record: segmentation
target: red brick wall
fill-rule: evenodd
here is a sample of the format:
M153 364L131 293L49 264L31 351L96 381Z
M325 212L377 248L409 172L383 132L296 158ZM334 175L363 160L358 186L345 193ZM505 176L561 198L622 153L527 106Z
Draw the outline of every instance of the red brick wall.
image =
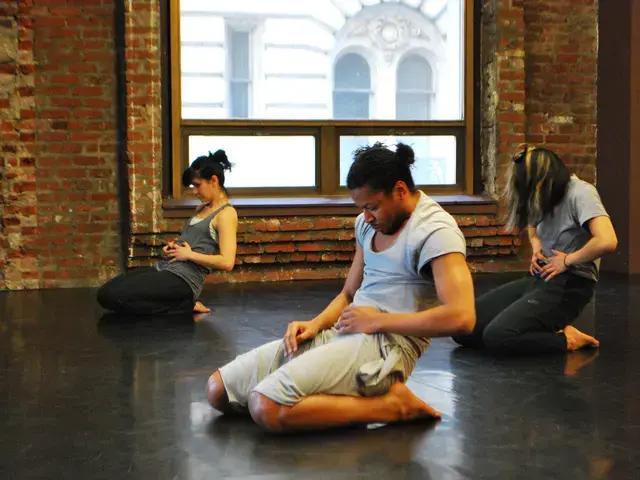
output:
M0 4L0 26L13 50L0 59L0 166L2 173L0 212L2 227L0 258L0 288L27 288L98 284L117 271L118 237L115 173L115 92L113 22L113 3L106 0L23 0L19 11L16 2ZM503 175L513 149L522 142L548 143L563 154L574 171L588 180L595 180L597 23L597 0L486 0L482 1L481 94L481 152L482 176L486 191L497 197L503 185ZM162 137L161 112L160 17L158 0L126 1L126 15L129 185L131 194L132 265L148 264L158 253L163 240L179 231L183 223L162 217ZM271 280L344 276L351 257L353 218L317 217L313 218L288 218L240 219L238 264L232 274L213 275L211 281ZM467 238L472 268L482 271L522 270L527 256L519 241L502 230L499 216L457 216Z
M347 273L355 247L353 226L355 217L286 217L274 219L240 219L238 241L238 251L235 270L230 273L214 273L209 278L209 282L275 281L281 280L331 278L343 277ZM456 219L467 239L469 256L473 270L490 271L501 271L509 267L522 267L521 262L514 254L521 240L510 235L498 225L494 216L481 215L469 216L455 215ZM170 231L159 234L139 234L134 237L132 266L147 265L161 254L161 249L165 242L177 236L182 224L177 222L171 226Z
M97 285L115 273L118 259L118 223L115 175L115 153L113 2L106 0L88 0L68 2L64 0L23 0L0 3L0 22L3 56L0 60L0 166L3 175L0 204L2 227L0 262L0 288L17 289Z
M571 170L587 181L595 182L596 125L597 103L596 91L597 69L597 0L488 0L484 2L483 43L489 48L483 48L485 100L496 109L484 107L484 128L493 127L495 138L493 150L488 139L489 155L496 154L496 183L492 188L500 188L511 150L521 143L543 144L557 151L567 163ZM484 178L491 185L493 178Z
M560 153L572 171L585 180L595 182L597 100L596 95L597 65L597 28L598 2L594 0L575 0L569 1L547 0L528 0L523 2L524 37L526 56L526 105L527 123L526 134L528 142L545 144Z

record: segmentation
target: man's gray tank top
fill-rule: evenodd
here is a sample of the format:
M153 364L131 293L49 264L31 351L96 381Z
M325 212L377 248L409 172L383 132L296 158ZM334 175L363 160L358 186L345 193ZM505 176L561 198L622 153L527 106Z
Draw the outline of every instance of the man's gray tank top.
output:
M186 241L195 252L207 255L215 255L220 253L219 244L216 231L210 229L210 224L213 218L222 210L231 204L228 203L221 206L208 216L194 223L195 216L190 218L186 223L183 231L176 243L181 244ZM168 271L182 278L189 286L193 293L194 302L199 297L202 291L206 277L212 270L208 268L191 261L177 261L169 264L165 259L155 264L155 268L160 271ZM204 208L203 206L196 214Z

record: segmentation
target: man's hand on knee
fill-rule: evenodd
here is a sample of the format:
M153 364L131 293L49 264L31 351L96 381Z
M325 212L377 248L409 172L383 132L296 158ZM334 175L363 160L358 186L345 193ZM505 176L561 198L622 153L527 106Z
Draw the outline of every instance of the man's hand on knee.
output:
M298 346L300 343L311 339L317 335L319 331L318 326L312 321L294 321L289 324L283 339L285 355L290 355L298 350Z

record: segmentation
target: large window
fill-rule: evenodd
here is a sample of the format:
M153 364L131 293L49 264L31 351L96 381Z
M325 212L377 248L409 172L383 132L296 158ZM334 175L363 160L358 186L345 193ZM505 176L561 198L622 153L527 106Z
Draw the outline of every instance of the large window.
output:
M227 178L227 185L235 196L312 196L345 195L345 179L355 149L380 140L392 145L400 141L410 144L416 152L415 178L420 187L435 193L472 193L473 177L473 0L171 0L171 52L172 196L179 198L190 195L180 186L180 172L198 156L222 147L235 166Z

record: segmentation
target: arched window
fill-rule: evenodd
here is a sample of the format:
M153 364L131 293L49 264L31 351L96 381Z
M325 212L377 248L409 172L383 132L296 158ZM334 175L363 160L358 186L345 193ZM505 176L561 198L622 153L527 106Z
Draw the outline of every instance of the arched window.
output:
M358 54L354 53L349 53L340 57L336 63L334 69L333 114L334 119L370 119L371 80L370 68L365 58Z
M403 59L398 66L397 71L396 102L396 119L401 120L430 120L432 115L433 83L433 74L431 66L426 59L419 55L410 55Z

